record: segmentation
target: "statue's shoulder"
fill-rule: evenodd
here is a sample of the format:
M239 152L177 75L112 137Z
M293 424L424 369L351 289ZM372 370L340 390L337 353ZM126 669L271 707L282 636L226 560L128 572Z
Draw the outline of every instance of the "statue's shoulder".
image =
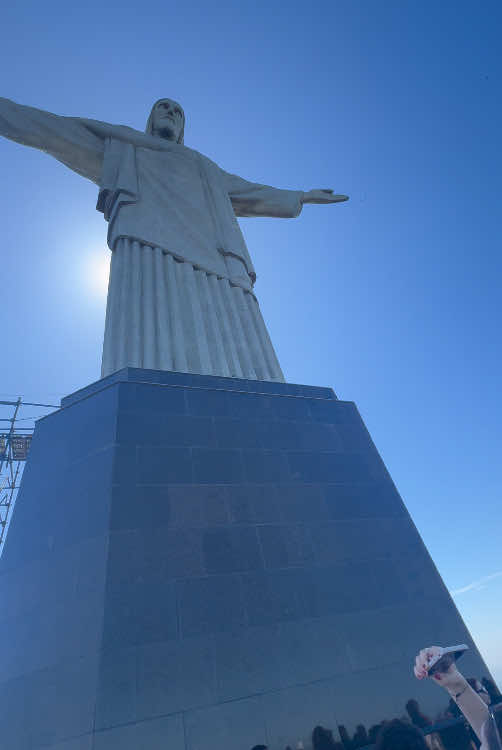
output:
M84 125L89 130L104 139L108 138L127 143L131 143L134 145L142 145L148 139L152 139L148 135L129 126L113 124L96 120L81 118L72 118Z
M108 135L113 140L131 144L136 147L157 151L182 154L185 157L197 161L205 168L208 173L221 172L220 167L208 157L196 150L182 144L173 143L160 138L124 125L113 125L99 124L103 126L103 131L102 135Z
M125 139L130 139L145 138L150 137L143 132L129 126L121 125L117 125L113 127L117 131L117 135L121 135Z
M113 126L113 136L121 140L131 143L136 146L148 148L155 148L159 150L162 148L161 140L149 134L131 127L123 125Z
M183 146L188 151L190 151L192 156L200 160L208 170L213 171L220 171L219 165L205 155L193 149L188 149L190 148Z
M221 169L218 164L217 164L207 156L196 150L180 144L175 144L176 148L181 150L187 157L197 161L205 170L208 175L215 177L221 173Z

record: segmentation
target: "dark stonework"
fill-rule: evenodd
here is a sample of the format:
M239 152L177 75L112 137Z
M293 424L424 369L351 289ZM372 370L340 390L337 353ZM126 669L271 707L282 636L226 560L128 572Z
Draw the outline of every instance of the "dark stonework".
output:
M320 724L354 733L357 724L369 725L404 714L408 698L418 699L423 712L433 717L446 706L443 692L413 679L410 665L417 648L432 643L468 642L473 650L463 660L468 674L488 674L353 404L337 400L331 389L129 369L104 379L63 400L61 410L38 422L0 567L2 668L0 688L2 747L12 750L233 750L264 742L274 750L302 741L308 749L313 726Z

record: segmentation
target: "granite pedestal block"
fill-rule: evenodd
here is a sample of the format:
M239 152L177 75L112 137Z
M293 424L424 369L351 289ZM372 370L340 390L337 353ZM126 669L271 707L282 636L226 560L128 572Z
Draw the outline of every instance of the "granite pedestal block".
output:
M416 649L431 643L468 642L472 649L463 662L470 675L488 674L352 402L338 401L331 389L183 374L126 369L64 399L61 410L38 422L0 567L2 668L0 690L2 746L11 750L247 750L261 742L276 750L302 742L308 749L313 726L320 724L351 735L359 723L367 726L404 713L407 699L416 698L425 713L433 716L446 705L441 691L413 680L410 664Z

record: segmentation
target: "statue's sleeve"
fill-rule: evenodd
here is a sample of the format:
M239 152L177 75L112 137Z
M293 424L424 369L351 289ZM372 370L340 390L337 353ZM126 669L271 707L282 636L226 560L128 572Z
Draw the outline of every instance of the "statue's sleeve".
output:
M303 192L299 191L280 189L248 181L238 176L221 171L226 188L236 215L240 217L255 217L259 216L289 218L297 217L301 213Z
M19 104L4 98L0 98L0 135L22 144L36 148L46 152L76 172L94 182L99 183L104 151L104 137L100 137L99 130L90 128L92 122L77 118L61 116Z

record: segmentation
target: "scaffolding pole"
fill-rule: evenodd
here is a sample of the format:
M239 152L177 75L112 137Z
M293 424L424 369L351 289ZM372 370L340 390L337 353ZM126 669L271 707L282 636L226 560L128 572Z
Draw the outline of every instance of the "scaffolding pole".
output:
M50 404L43 404L23 401L21 396L14 401L0 400L0 406L12 408L11 416L0 418L0 555L2 554L11 514L17 492L19 488L24 465L27 459L34 428L27 426L17 426L19 422L33 421L36 417L18 417L21 407L27 406L58 409L60 407ZM4 429L3 423L7 423Z
M12 450L12 439L15 433L15 423L22 401L20 396L16 402L2 402L2 405L9 405L14 407L14 411L13 416L9 419L10 423L10 428L8 434L4 439L3 452L0 456L0 554L3 549L3 545L10 516L11 509L15 491L18 487L18 481L21 461L14 462Z

